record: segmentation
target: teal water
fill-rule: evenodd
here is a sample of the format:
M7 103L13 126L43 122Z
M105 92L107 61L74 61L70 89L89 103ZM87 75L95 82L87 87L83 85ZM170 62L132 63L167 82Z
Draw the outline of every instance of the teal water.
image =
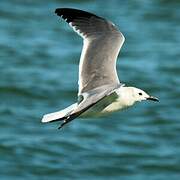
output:
M70 0L66 1L56 0L46 1L0 0L0 7L0 125L0 180L25 179L35 180L48 179L104 179L143 180L180 180L180 174L180 94L180 52L179 48L180 40L180 11L180 1L156 0L149 1L141 0L126 1L122 0L100 1L90 1ZM118 26L125 36L126 40L120 54L117 66L120 79L125 84L139 87L160 98L160 103L146 102L136 105L126 111L115 113L110 116L99 119L91 119L87 120L77 119L60 131L57 129L58 123L45 125L40 122L43 114L62 109L76 100L78 71L78 65L82 42L81 38L74 33L68 26L55 15L54 10L58 7L73 7L91 11L112 21Z

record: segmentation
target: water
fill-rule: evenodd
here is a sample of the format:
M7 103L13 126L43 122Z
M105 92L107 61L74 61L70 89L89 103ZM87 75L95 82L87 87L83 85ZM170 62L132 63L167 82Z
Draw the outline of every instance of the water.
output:
M180 15L179 11L180 5L179 1L158 0L146 1L141 0L127 1L112 0L107 2L97 1L64 1L56 0L46 1L0 0L0 7L0 116L0 180L19 179L105 179L142 180L146 178L152 180L180 180L180 126L179 122L180 96L180 53L179 49L180 39L179 33L180 29L179 23ZM121 30L126 37L126 41L120 54L117 66L120 78L123 83L144 89L151 94L160 98L160 103L148 102L141 103L123 112L114 113L113 115L99 119L77 120L68 125L61 131L57 130L58 124L49 124L45 125L40 123L43 114L61 109L75 101L77 92L78 64L81 49L82 41L65 23L55 16L54 11L58 7L74 7L91 11L112 20Z

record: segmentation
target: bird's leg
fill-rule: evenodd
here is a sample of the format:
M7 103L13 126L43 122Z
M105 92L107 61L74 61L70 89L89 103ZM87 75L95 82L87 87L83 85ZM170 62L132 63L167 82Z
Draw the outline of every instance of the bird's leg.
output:
M72 118L71 120L69 115L58 128L59 129L60 129L66 124L72 121Z
M63 122L58 128L59 129L60 129L66 124L70 122L79 116L84 112L95 104L98 102L94 103L80 111L69 115L69 116L65 118Z

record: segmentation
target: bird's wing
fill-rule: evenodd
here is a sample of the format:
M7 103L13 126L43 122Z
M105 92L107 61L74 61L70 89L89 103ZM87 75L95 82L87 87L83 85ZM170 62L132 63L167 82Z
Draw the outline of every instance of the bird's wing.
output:
M59 128L61 128L66 124L70 122L79 116L83 114L89 110L94 106L100 102L101 101L106 100L102 103L106 106L104 108L109 104L110 104L118 97L116 93L115 94L116 89L120 88L121 85L113 86L109 85L105 85L100 87L99 87L89 91L87 93L83 93L83 100L73 108L73 110L65 116L55 120L56 121L60 121L64 120L64 121L60 126ZM100 106L99 110L100 108L101 110L104 109ZM111 96L112 94L113 96L113 97Z
M83 47L80 60L79 69L79 95L85 92L87 92L93 89L101 86L110 84L115 85L119 84L118 76L116 70L116 60L121 47L124 41L124 37L111 22L108 21L91 13L86 12L81 10L66 8L58 8L55 12L56 14L64 19L83 39Z

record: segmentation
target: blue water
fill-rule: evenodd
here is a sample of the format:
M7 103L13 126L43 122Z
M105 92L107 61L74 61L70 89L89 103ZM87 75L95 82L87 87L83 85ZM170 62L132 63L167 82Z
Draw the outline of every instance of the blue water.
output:
M126 1L122 0L100 1L90 1L70 0L66 1L56 0L47 1L0 0L0 7L0 138L0 180L25 179L35 180L48 179L104 179L143 180L180 180L180 174L180 85L180 46L180 20L180 1L156 0L148 1L142 0ZM78 119L69 124L60 131L57 128L59 123L51 124L40 124L43 114L59 110L74 102L77 94L78 68L79 59L82 43L82 39L78 36L61 20L53 12L58 7L73 7L91 11L112 21L118 26L125 36L126 40L119 56L117 65L118 73L122 83L144 89L149 93L160 98L160 103L148 102L139 103L126 111L115 113L110 116L99 119L92 119L86 120Z

